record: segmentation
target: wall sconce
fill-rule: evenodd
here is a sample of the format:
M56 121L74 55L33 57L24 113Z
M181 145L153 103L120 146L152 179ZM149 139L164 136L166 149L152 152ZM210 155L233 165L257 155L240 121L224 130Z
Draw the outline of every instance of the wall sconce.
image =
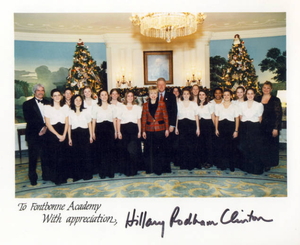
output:
M196 71L195 67L192 67L191 72L187 72L186 77L187 83L186 81L186 86L191 86L197 84L199 86L201 86L201 80L202 76L201 71Z
M121 69L121 77L119 73L116 74L117 87L120 88L120 87L123 88L131 87L132 85L132 77L131 73L128 73L128 80L125 75L126 73L125 74L125 69L123 66Z

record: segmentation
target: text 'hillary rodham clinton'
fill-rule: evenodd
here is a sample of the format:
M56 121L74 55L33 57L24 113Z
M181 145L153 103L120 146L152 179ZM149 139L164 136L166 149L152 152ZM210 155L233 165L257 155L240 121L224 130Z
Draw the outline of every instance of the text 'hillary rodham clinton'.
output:
M255 216L253 209L245 215L244 211L242 209L240 212L236 211L231 212L228 208L224 210L220 217L219 221L207 220L203 220L197 217L196 213L193 214L191 213L185 217L180 216L180 209L177 205L174 209L169 220L169 227L171 228L175 226L191 226L195 225L206 226L218 226L219 223L223 225L232 224L244 224L252 222L256 222L260 221L267 222L273 222L273 219L266 219L261 216ZM164 236L166 224L165 220L159 220L149 217L147 210L142 212L137 213L136 209L133 209L133 212L128 212L127 219L126 218L125 228L135 227L139 227L143 229L148 227L155 226L160 226L161 230L161 237L163 238Z

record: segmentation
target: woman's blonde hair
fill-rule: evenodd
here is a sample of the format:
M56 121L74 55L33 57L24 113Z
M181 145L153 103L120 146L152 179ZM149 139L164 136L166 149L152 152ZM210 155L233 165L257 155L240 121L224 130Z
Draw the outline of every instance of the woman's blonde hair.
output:
M158 94L158 90L159 91L157 87L155 86L150 86L148 89L148 94L150 94L150 91L156 91L157 95Z

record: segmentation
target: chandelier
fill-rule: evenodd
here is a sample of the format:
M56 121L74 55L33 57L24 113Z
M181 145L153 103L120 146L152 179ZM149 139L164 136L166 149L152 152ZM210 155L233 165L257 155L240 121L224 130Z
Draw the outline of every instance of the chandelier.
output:
M142 35L149 37L161 38L166 40L169 43L177 37L181 37L193 34L197 31L197 25L203 22L206 17L203 13L174 12L173 13L157 12L155 13L133 13L130 19L134 25L140 26L140 31Z

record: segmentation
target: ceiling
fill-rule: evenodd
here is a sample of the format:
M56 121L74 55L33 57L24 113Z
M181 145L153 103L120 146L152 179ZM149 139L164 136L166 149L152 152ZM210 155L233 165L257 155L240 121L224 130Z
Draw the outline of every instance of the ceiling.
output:
M131 23L129 19L132 13L14 13L14 24L15 32L34 33L63 34L101 35L111 33L130 33L135 35L139 33L139 28ZM286 13L282 12L278 13L271 12L265 13L252 12L226 13L218 13L205 13L207 16L203 24L198 26L202 31L217 32L252 30L262 29L279 28L286 27Z

